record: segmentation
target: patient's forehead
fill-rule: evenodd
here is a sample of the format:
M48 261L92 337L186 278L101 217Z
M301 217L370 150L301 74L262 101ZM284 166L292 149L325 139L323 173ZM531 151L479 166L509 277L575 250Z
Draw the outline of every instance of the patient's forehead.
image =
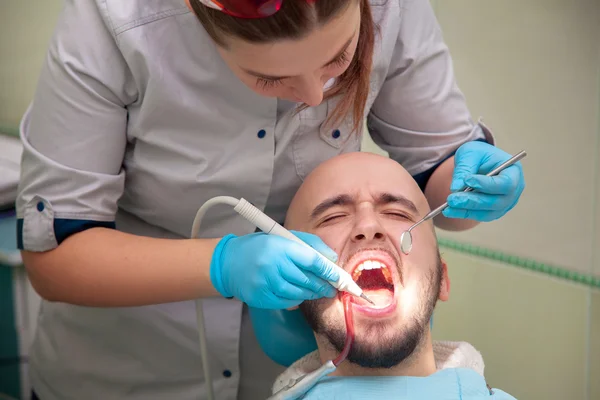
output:
M307 177L294 198L288 211L288 225L293 224L292 229L300 228L298 225L308 221L312 209L322 201L328 198L342 194L348 194L363 201L368 201L383 192L403 196L414 202L421 213L426 213L428 209L427 201L420 189L410 174L399 164L395 161L385 157L369 153L361 153L357 152L338 156L325 162L318 167Z

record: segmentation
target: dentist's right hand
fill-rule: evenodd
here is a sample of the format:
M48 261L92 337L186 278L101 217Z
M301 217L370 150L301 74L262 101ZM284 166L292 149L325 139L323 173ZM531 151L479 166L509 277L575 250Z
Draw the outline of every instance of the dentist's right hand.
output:
M304 301L327 297L334 297L337 292L326 280L337 281L340 274L328 265L314 252L309 251L301 245L283 237L261 233L254 233L242 236L228 235L219 241L213 253L210 268L210 276L212 284L223 297L234 297L254 308L275 309L287 309L298 305ZM292 231L298 237L319 252L333 261L337 260L337 256L318 236L302 232Z

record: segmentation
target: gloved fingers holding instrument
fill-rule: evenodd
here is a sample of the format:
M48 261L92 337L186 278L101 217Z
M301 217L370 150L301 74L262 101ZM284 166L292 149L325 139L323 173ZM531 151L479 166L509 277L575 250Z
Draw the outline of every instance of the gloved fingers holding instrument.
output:
M509 159L511 155L496 147L486 143L474 141L463 144L457 151L455 155L455 165L450 189L453 193L449 195L447 200L449 207L443 211L443 215L449 218L467 218L482 222L489 222L500 218L513 208L517 203L525 187L525 183L522 165L518 162L504 170L495 176L484 176L490 171ZM468 187L473 188L472 192L461 192Z
M211 282L219 293L225 297L234 297L246 303L251 307L269 309L284 309L296 306L304 301L327 297L334 297L338 291L327 281L338 281L339 273L325 263L316 252L308 251L304 246L282 237L260 233L254 233L242 236L229 235L221 239L214 251L210 268ZM299 238L329 259L336 260L337 256L318 236L301 232L292 232Z

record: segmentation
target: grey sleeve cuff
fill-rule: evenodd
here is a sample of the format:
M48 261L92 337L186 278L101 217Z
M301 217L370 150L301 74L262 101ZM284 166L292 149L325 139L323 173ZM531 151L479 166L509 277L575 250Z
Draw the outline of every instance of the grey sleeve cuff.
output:
M94 226L114 227L115 216L118 209L117 203L123 192L125 177L123 170L116 174L96 172L70 167L51 159L33 147L25 133L28 128L28 118L27 113L21 127L21 138L23 145L23 153L21 167L21 173L16 204L18 224L18 244L20 249L38 252L47 251L56 247L69 235Z
M476 140L484 140L490 144L495 145L496 141L492 131L485 125L481 119L476 123L472 124L470 131L446 132L417 132L393 126L371 114L369 121L369 131L375 143L388 153L391 158L399 162L413 176L429 170L452 155L464 143Z

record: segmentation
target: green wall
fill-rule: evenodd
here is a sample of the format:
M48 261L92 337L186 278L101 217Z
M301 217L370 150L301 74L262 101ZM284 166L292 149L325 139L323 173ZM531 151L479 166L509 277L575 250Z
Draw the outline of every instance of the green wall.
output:
M519 399L561 400L600 399L600 380L591 378L600 376L600 347L598 319L594 319L595 327L589 326L589 309L600 310L600 292L587 286L529 271L508 264L442 248L442 255L448 265L451 285L449 302L438 304L433 335L435 339L468 341L482 353L486 365L485 372L489 384L507 391ZM587 342L591 334L594 338L594 344L589 347ZM592 362L589 376L587 368L588 359ZM586 398L586 390L591 390L590 396Z

